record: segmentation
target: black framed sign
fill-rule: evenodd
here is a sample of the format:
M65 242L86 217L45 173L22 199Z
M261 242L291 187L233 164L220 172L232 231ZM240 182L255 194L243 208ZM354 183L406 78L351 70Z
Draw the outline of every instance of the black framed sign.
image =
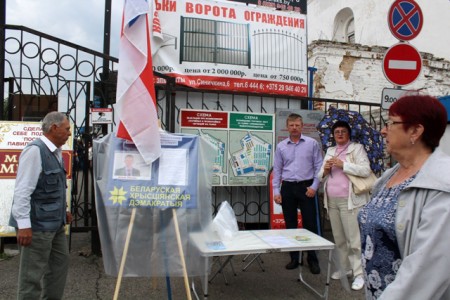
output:
M307 14L307 0L228 0L231 1L252 4L263 6L271 7L282 10L285 10L298 12L303 14Z

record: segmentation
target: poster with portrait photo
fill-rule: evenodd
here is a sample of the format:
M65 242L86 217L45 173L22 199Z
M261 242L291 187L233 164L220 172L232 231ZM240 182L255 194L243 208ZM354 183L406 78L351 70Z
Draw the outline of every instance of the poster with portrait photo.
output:
M112 178L122 180L151 180L151 164L149 165L146 164L140 154L136 151L120 152L118 151L114 153L114 164Z

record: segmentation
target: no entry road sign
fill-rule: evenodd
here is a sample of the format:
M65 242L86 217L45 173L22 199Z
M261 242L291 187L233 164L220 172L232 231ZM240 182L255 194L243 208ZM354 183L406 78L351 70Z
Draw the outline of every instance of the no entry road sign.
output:
M383 72L388 81L389 81L395 85L401 86L410 84L417 79L421 71L422 65L422 57L416 48L406 43L397 43L387 50L383 59Z
M419 6L415 1L411 0L396 0L392 5L389 11L388 17L388 21L389 27L393 35L398 39L404 41L408 41L414 38L418 35L421 30L423 23L423 15L421 10Z

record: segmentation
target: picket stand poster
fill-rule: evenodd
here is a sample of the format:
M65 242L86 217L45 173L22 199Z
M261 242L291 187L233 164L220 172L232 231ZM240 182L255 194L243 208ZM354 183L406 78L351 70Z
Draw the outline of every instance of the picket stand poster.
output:
M200 262L199 254L189 244L189 233L197 231L204 231L212 221L211 196L211 169L212 155L208 145L199 136L162 133L161 138L162 153L160 158L150 164L145 163L133 143L110 134L104 138L94 142L94 167L96 206L104 264L106 273L113 276L119 275L119 269L126 244L127 255L123 273L123 277L138 276L150 277L157 276L183 276L183 269L176 239L179 230L187 264L188 275L198 275L204 273L204 265ZM128 244L126 242L129 226L133 226L132 233Z
M107 199L112 205L117 204L129 207L142 207L167 208L175 207L186 208L196 208L198 177L193 175L198 173L197 141L194 137L166 136L163 139L166 143L161 156L156 162L147 166L132 142L121 139L115 139L112 145L114 148L111 178L108 182L106 189L110 195ZM127 175L127 168L131 169Z

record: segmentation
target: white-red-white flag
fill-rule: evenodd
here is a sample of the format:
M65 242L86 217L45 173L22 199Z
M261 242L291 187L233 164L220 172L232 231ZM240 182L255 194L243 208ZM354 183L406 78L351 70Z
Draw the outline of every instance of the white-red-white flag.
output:
M159 158L161 151L159 128L156 106L156 100L152 64L151 47L149 29L149 11L152 18L154 13L153 8L154 4L154 0L147 1L145 0L125 0L123 14L121 40L120 39L118 76L117 89L117 108L120 121L119 127L117 133L117 137L128 139L133 141L144 160L148 164Z

